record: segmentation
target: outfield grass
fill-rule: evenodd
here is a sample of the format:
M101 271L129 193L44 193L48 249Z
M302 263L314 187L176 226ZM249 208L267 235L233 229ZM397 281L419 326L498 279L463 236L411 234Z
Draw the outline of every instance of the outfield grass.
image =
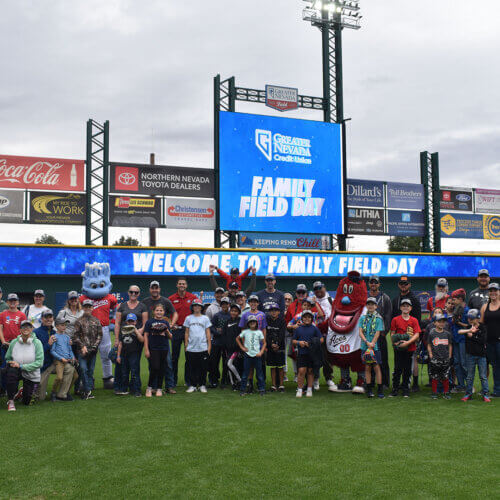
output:
M16 413L7 413L3 404L0 412L3 431L1 442L3 461L0 488L0 498L46 498L51 497L84 498L159 498L163 497L214 498L314 498L499 498L499 400L486 404L477 399L463 404L458 394L450 401L429 399L428 389L406 400L401 397L369 400L364 396L328 393L325 386L311 398L295 399L295 384L288 382L286 394L253 395L243 398L231 391L215 389L206 394L185 394L183 387L178 394L149 399L114 395L112 391L96 390L96 400L61 403L42 402L28 408L19 405ZM143 359L143 387L146 380L146 367Z

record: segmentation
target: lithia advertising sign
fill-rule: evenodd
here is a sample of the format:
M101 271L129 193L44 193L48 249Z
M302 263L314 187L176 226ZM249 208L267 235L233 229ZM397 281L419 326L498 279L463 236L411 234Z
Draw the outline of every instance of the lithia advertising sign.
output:
M85 165L83 160L49 158L16 156L0 155L0 188L29 189L47 190L70 191L85 191Z

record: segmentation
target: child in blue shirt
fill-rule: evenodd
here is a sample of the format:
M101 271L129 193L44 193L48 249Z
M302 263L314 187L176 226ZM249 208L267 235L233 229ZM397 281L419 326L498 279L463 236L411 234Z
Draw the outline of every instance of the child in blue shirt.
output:
M375 297L368 297L366 305L367 313L361 316L359 323L359 334L362 340L361 345L362 354L365 365L365 375L367 387L367 397L374 397L373 390L374 385L372 381L372 366L374 367L376 382L378 386L378 398L384 398L381 369L381 354L377 342L379 337L384 330L384 325L383 320L377 312L377 301ZM367 358L371 358L369 362Z
M73 374L73 383L76 378L74 365L76 361L71 345L71 341L69 335L65 333L66 328L68 321L58 317L55 321L56 330L55 341L52 345L50 351L55 364L56 376L53 385L52 391L53 395L59 393L56 399L59 400L66 400L67 394L61 394L60 390L65 372L71 371Z

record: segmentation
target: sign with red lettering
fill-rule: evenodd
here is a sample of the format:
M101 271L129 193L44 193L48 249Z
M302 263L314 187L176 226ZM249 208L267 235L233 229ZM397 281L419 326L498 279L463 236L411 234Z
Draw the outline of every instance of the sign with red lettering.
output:
M330 250L330 237L326 235L295 234L291 233L284 234L273 233L239 232L239 246L242 248L275 248L298 249Z
M83 160L49 158L16 156L0 155L0 188L7 188L37 190L80 191L85 191L85 164Z

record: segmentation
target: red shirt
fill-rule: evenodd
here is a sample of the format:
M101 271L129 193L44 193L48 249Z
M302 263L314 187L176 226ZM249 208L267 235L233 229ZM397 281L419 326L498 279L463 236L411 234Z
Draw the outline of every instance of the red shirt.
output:
M413 334L410 334L410 339L415 333L419 333L421 332L419 324L416 318L410 316L408 320L406 320L400 315L392 319L390 330L398 334L402 334L407 333L407 328L409 327L413 328ZM408 348L408 352L412 352L416 350L416 344L414 341Z
M82 304L84 300L89 299L93 301L93 308L92 315L98 319L103 327L105 326L109 326L110 322L110 311L116 308L118 301L113 295L109 294L104 297L99 299L92 299L84 295L80 295L80 301Z
M285 317L285 321L287 325L296 315L302 312L302 298L301 300L295 299L288 307ZM311 310L312 312L316 313L318 309L314 305Z
M229 289L230 284L234 282L238 284L239 289L241 289L242 284L242 280L247 277L250 272L250 268L249 268L242 273L233 278L230 274L225 273L222 269L218 268L216 269L220 276L226 280L226 288Z
M8 342L15 339L20 333L20 324L22 321L27 319L24 313L20 311L13 312L9 310L4 310L0 315L0 324L3 325L3 333L5 341Z
M191 314L191 303L199 297L189 292L185 292L184 297L181 297L178 293L172 294L169 298L173 305L178 315L177 324L182 326L184 324L185 318Z
M433 312L434 308L438 307L444 310L445 308L446 303L450 295L446 294L444 298L440 299L436 302L434 297L430 297L427 302L427 306L426 307L428 311Z

